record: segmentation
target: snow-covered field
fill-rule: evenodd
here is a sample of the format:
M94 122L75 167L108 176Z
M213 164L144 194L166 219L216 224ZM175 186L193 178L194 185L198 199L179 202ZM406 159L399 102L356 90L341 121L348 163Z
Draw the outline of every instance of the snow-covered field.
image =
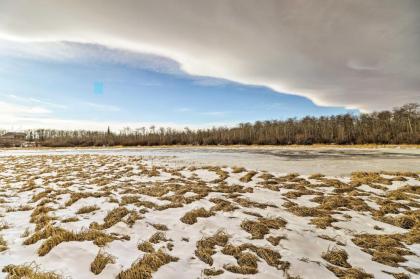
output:
M244 169L227 160L227 166L215 166L175 164L167 158L103 154L3 154L0 158L0 256L0 278L139 278L354 278L419 278L420 274L420 176L414 172L370 173L361 172L339 177Z

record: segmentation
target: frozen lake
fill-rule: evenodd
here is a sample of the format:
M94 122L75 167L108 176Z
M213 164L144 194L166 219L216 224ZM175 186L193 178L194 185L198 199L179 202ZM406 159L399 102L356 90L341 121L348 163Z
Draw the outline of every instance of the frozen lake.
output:
M75 148L28 150L0 150L0 156L45 155L94 154L153 157L170 165L216 165L241 166L246 168L281 173L297 172L303 174L322 173L328 175L347 175L354 171L420 171L420 148L354 148L332 147L275 147L253 146L251 147L153 147L119 148Z

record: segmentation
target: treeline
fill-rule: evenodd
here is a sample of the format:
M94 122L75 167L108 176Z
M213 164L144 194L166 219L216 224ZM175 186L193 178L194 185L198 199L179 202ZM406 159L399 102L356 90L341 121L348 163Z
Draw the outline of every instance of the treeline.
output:
M419 104L412 103L394 109L390 111L384 111L354 115L349 114L317 117L305 117L301 119L295 119L263 121L258 121L254 123L242 123L235 127L216 127L208 129L191 130L187 128L181 131L169 128L161 128L157 129L154 127L133 129L125 128L117 134L110 131L68 131L39 129L27 131L29 141L37 141L40 145L52 147L87 146L113 146L117 145L130 146L183 145L230 145L243 144L247 145L256 144L260 145L321 144L420 144L420 119Z

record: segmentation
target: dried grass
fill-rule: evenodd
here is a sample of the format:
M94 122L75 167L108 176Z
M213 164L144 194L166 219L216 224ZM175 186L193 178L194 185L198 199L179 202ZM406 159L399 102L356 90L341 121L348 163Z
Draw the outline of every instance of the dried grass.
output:
M202 218L206 218L214 215L215 214L211 211L207 211L207 210L203 208L198 208L200 209L195 209L188 212L180 219L183 223L191 225L196 223L197 222L197 218L201 217Z
M327 252L322 253L322 258L328 262L334 265L342 267L349 268L352 266L347 262L348 256L347 252L345 250L334 247L335 248L330 249L329 248Z
M144 257L137 262L132 265L129 269L122 272L118 274L117 279L152 279L152 273L158 270L162 266L171 262L178 261L178 258L169 255L165 253L161 250L160 251L145 254Z
M86 206L79 208L77 212L75 213L78 214L85 214L90 213L94 211L99 210L99 207L95 205L91 205L93 206Z
M60 279L63 277L53 272L43 272L39 271L38 267L33 265L7 265L1 270L4 272L9 274L5 277L8 279Z
M334 266L328 265L327 268L332 272L339 278L348 279L363 279L373 278L375 277L371 274L367 273L362 269L358 268L349 268L345 269Z
M150 242L146 241L141 242L143 243L138 244L137 248L141 251L145 252L146 253L151 253L155 251L155 250L153 246Z
M265 235L269 233L270 229L279 229L284 227L287 223L284 219L280 218L259 218L255 221L249 220L244 220L241 224L241 228L251 234L253 240L254 239L260 239L264 238Z
M196 243L196 247L195 254L199 259L208 264L212 266L213 262L212 256L215 252L215 245L223 247L227 244L229 237L226 233L222 231L218 231L216 234L210 237L204 238L200 240Z
M203 274L207 276L216 276L220 275L224 273L224 271L225 270L212 268L210 269L207 268L203 270Z
M99 250L99 251L93 262L91 264L90 268L91 272L95 274L96 275L100 274L106 266L106 265L112 263L110 264L115 263L115 257L101 250Z
M6 240L2 237L4 236L0 235L0 252L2 252L8 249L8 246Z
M239 179L242 182L247 183L253 180L251 179L258 173L254 171L249 171L248 173L243 176Z

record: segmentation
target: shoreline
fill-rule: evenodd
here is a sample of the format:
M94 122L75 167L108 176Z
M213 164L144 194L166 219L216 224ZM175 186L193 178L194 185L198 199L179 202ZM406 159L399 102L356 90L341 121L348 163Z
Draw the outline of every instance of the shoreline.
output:
M119 149L176 149L227 149L235 149L239 150L244 149L256 149L254 150L263 149L309 149L307 150L314 149L406 149L411 150L416 149L420 149L420 144L403 144L399 145L391 144L365 144L349 145L327 144L314 144L312 145L168 145L146 146L124 146L120 145L114 146L85 146L63 147L9 147L11 148L4 147L0 147L0 151L29 150L68 150L66 149L75 150L96 150Z

